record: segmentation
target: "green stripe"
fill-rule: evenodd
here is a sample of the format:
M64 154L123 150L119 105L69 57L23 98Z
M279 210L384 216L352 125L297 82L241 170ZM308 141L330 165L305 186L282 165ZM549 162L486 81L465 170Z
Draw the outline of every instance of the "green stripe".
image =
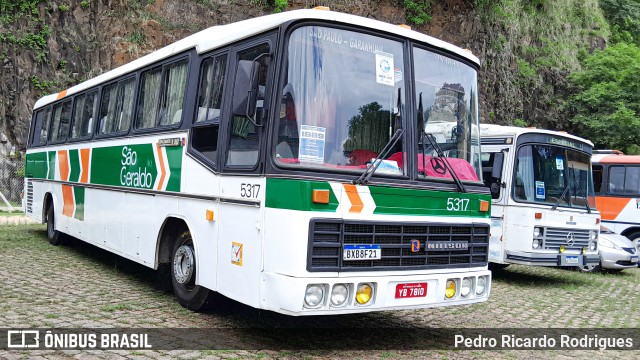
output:
M480 200L491 201L490 195L486 194L478 194L425 190L421 190L375 186L370 186L369 189L376 206L373 214L421 215L434 216L448 216L475 217L490 218L490 212L479 212Z
M305 211L324 211L335 212L339 204L337 199L328 182L304 181L296 180L267 178L266 183L266 207ZM312 194L314 189L323 190L329 190L330 194L329 204L317 204L312 202Z
M368 186L369 191L376 205L374 214L397 215L442 216L485 218L490 218L490 212L479 212L480 200L491 202L490 194L477 194L402 188L383 186ZM322 182L301 180L266 178L266 208L273 208L306 211L328 211L335 212L338 206L338 201L328 182ZM311 203L312 189L329 189L331 193L330 203L326 205ZM343 195L346 202L346 194Z
M85 193L85 187L75 186L73 188L75 204L75 212L74 217L79 220L84 220L84 215Z
M79 152L77 149L73 149L69 151L70 173L68 182L69 181L73 182L77 182L79 181L80 173L80 165Z
M53 180L55 179L56 159L57 152L55 151L49 151L48 154L48 174L47 179Z
M169 191L180 192L181 177L182 157L183 152L181 147L166 147L167 161L169 165L170 175L167 184L166 190Z
M25 171L25 177L30 178L45 178L47 174L47 152L41 152L39 153L27 154L26 158Z

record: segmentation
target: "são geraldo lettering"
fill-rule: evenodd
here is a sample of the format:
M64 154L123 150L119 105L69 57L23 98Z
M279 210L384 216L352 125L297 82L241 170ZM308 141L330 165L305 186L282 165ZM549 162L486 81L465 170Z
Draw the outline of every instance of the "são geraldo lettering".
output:
M122 147L122 157L121 162L122 168L120 174L120 179L121 185L131 187L152 188L152 176L150 172L148 172L146 167L142 168L137 166L137 170L129 171L129 169L137 164L138 157L136 151L126 146Z

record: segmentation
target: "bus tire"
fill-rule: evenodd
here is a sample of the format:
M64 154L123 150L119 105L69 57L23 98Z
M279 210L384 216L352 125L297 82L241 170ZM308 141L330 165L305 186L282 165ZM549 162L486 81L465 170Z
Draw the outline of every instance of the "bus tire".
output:
M55 246L62 245L64 241L64 235L59 231L55 229L55 211L52 203L48 208L46 213L47 233L47 238L50 244Z
M201 286L195 284L196 276L196 261L195 250L190 232L186 231L180 234L174 243L171 255L171 281L175 296L181 305L193 311L199 311L204 310L210 307L212 302L213 292Z
M633 244L634 245L636 249L640 249L640 231L635 231L628 234L627 235L627 236ZM638 267L640 267L640 261L638 264Z

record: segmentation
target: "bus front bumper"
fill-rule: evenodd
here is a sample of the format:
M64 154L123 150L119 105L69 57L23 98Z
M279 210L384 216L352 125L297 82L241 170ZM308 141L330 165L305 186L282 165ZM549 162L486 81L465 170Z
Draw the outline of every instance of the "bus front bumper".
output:
M324 277L293 277L275 273L263 272L260 292L260 308L295 316L341 314L357 313L388 310L404 310L469 304L487 301L491 287L491 272L486 269L476 271L454 272L444 274L381 275L374 273L367 275L351 276L343 273L339 276ZM323 290L323 298L319 305L312 307L305 303L305 294L309 286L320 286ZM331 299L333 287L339 284L344 284L348 289L347 299L343 305L337 306L333 305ZM356 290L362 284L370 284L373 289L371 300L367 304L361 305L356 301ZM445 297L446 284L449 279L456 280L456 291L454 296L450 298ZM464 278L470 278L472 285L470 293L464 298L461 294L461 286ZM413 297L403 297L411 294L412 289L419 289L418 295ZM484 278L484 291L480 292L478 284L483 282L478 278Z
M578 254L568 253L564 254L552 253L537 253L513 251L506 251L506 262L509 263L537 266L549 266L570 267L592 265L597 265L601 262L598 253L588 254Z

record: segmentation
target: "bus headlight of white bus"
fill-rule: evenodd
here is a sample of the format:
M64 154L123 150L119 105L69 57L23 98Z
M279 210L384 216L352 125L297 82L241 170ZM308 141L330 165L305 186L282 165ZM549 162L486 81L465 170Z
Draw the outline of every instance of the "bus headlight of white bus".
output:
M306 307L311 308L315 308L319 306L323 303L325 289L324 285L320 284L313 284L309 285L308 284L305 294L304 300Z
M460 293L461 297L465 298L469 296L472 292L473 283L472 279L467 277L462 279Z
M332 289L330 300L333 306L338 307L344 305L349 297L349 289L348 285L344 284L335 284Z
M370 283L363 283L358 285L356 293L356 300L359 305L366 305L370 302L373 297L374 292L374 288L372 284Z
M481 296L485 294L486 290L487 281L487 277L485 276L481 276L477 278L476 290L476 294L477 296Z
M538 237L539 237L543 234L542 229L538 227L534 227L533 234L533 236L537 238Z

